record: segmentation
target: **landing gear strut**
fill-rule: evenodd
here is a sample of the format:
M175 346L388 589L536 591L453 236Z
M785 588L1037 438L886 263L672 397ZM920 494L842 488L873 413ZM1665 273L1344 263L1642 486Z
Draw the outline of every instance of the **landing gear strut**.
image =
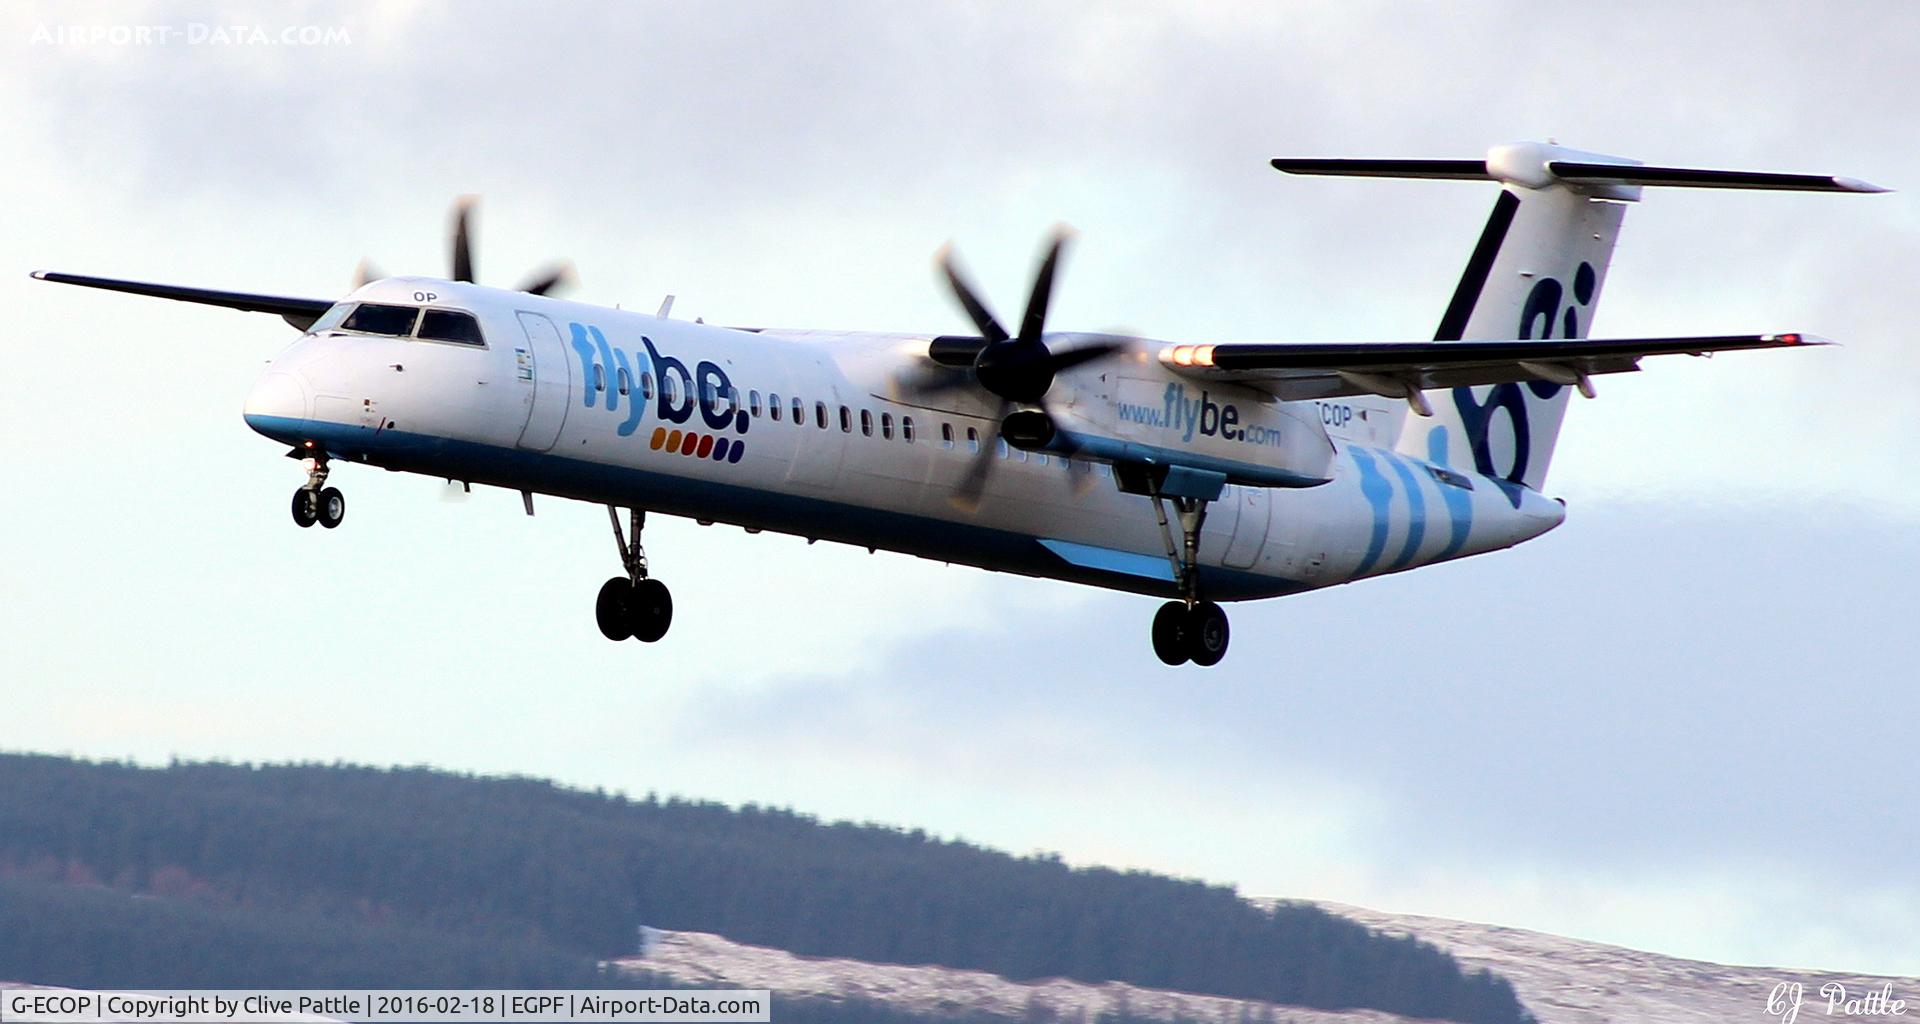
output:
M300 528L309 528L317 522L327 529L337 528L344 519L346 505L343 494L337 488L324 486L329 473L327 456L323 453L317 453L304 459L308 475L307 483L294 493L291 505L292 518Z
M665 635L671 623L673 609L671 595L664 584L648 576L647 560L640 540L646 513L638 509L629 510L629 531L623 532L617 508L608 505L609 518L627 576L610 578L600 589L596 603L596 619L600 630L609 640L620 641L631 637L649 643L657 641Z
M1181 592L1181 599L1165 603L1155 615L1150 633L1156 655L1166 664L1176 666L1190 661L1204 667L1217 664L1226 655L1230 633L1226 612L1216 603L1198 598L1197 556L1199 533L1206 517L1207 500L1181 497L1165 498L1155 486L1150 492L1172 570ZM1166 502L1174 502L1183 540L1176 546L1166 511Z

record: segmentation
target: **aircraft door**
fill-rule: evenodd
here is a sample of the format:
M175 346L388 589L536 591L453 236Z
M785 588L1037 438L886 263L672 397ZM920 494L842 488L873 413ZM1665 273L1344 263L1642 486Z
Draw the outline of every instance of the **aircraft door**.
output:
M518 318L526 336L526 347L515 346L516 370L527 408L527 418L518 441L519 447L545 453L553 447L563 426L571 396L571 366L558 331L550 319L538 313L520 312Z
M1225 505L1231 502L1235 513L1230 540L1222 561L1227 568L1249 569L1254 566L1266 541L1270 525L1271 505L1271 491L1267 488L1241 485L1231 488L1218 504Z
M786 478L787 482L811 489L827 490L837 486L844 455L849 439L841 430L839 411L842 400L839 388L831 383L838 375L838 370L823 362L809 360L797 364L805 373L793 373L790 379L819 381L826 385L813 394L806 396L804 410L806 418L804 427L793 432L795 442ZM815 406L819 402L826 403L827 429L820 429Z

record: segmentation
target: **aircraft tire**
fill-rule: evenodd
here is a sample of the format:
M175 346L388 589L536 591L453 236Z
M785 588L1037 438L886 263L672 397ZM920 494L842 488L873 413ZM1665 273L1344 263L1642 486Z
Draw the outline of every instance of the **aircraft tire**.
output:
M628 600L627 620L634 638L647 643L658 642L667 632L672 621L673 605L669 589L657 579L648 578L639 581Z
M337 528L344 519L346 508L344 496L338 488L328 487L320 491L316 502L315 513L321 526L328 529Z
M1187 654L1195 664L1204 667L1215 665L1224 658L1228 648L1230 633L1227 615L1218 604L1210 601L1204 601L1195 605L1188 614L1185 640L1188 646Z
M310 528L318 520L317 500L304 488L295 491L291 505L291 514L296 525L302 528Z
M617 577L606 581L600 589L596 601L596 621L600 630L609 640L622 641L632 636L630 607L633 595L633 586L627 578Z
M1151 633L1155 654L1168 666L1177 666L1186 663L1190 657L1188 637L1188 610L1182 602L1170 601L1161 606L1154 618Z

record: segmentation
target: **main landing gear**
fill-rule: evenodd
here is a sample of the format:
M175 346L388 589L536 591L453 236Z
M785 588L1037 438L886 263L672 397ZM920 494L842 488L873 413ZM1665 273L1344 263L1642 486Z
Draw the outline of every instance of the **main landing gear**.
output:
M638 509L629 510L631 541L623 532L617 509L609 505L608 510L613 532L628 576L611 578L600 589L596 603L596 619L600 630L610 640L618 641L633 638L650 643L662 639L670 626L673 609L671 595L664 584L648 576L647 560L640 540L646 513Z
M1156 485L1150 492L1170 563L1181 591L1181 600L1166 602L1154 616L1151 633L1155 654L1165 663L1173 667L1189 661L1203 667L1216 665L1226 654L1230 636L1227 614L1217 603L1198 599L1197 554L1200 528L1204 522L1208 501L1201 499L1163 496ZM1176 507L1183 542L1176 548L1165 506L1170 499Z
M309 528L317 522L327 529L337 528L343 522L346 506L344 496L339 489L324 485L328 475L328 460L323 452L304 459L308 475L307 483L294 493L291 505L292 518L300 528Z

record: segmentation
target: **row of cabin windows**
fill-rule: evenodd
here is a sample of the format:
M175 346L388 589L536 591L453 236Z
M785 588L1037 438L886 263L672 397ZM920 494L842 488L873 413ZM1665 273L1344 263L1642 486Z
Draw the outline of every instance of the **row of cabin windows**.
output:
M909 445L921 440L914 419L908 414L896 419L891 412L882 412L876 417L871 410L837 406L837 414L822 400L813 403L811 420L818 429L828 430L837 422L842 433L853 433L856 421L862 436L873 437L877 428L881 440L892 440L896 436ZM751 416L803 427L808 423L807 403L800 397L785 399L775 392L764 395L756 389L747 392L746 407ZM702 396L720 415L740 406L738 389L720 390L710 383L702 386ZM996 441L997 457L1049 464L1049 455L1011 448L1002 438ZM939 447L952 451L962 445L952 423L942 422L939 431ZM668 375L660 379L668 403L677 404L680 400L678 376ZM648 401L655 397L655 378L645 370L639 374L639 394ZM982 442L977 427L964 428L964 448L970 453L978 453ZM631 376L625 367L615 370L616 389L621 396L632 392ZM605 368L597 364L593 368L595 390L606 390ZM1073 464L1062 455L1053 459L1069 470ZM1084 471L1092 472L1094 463L1081 463Z

